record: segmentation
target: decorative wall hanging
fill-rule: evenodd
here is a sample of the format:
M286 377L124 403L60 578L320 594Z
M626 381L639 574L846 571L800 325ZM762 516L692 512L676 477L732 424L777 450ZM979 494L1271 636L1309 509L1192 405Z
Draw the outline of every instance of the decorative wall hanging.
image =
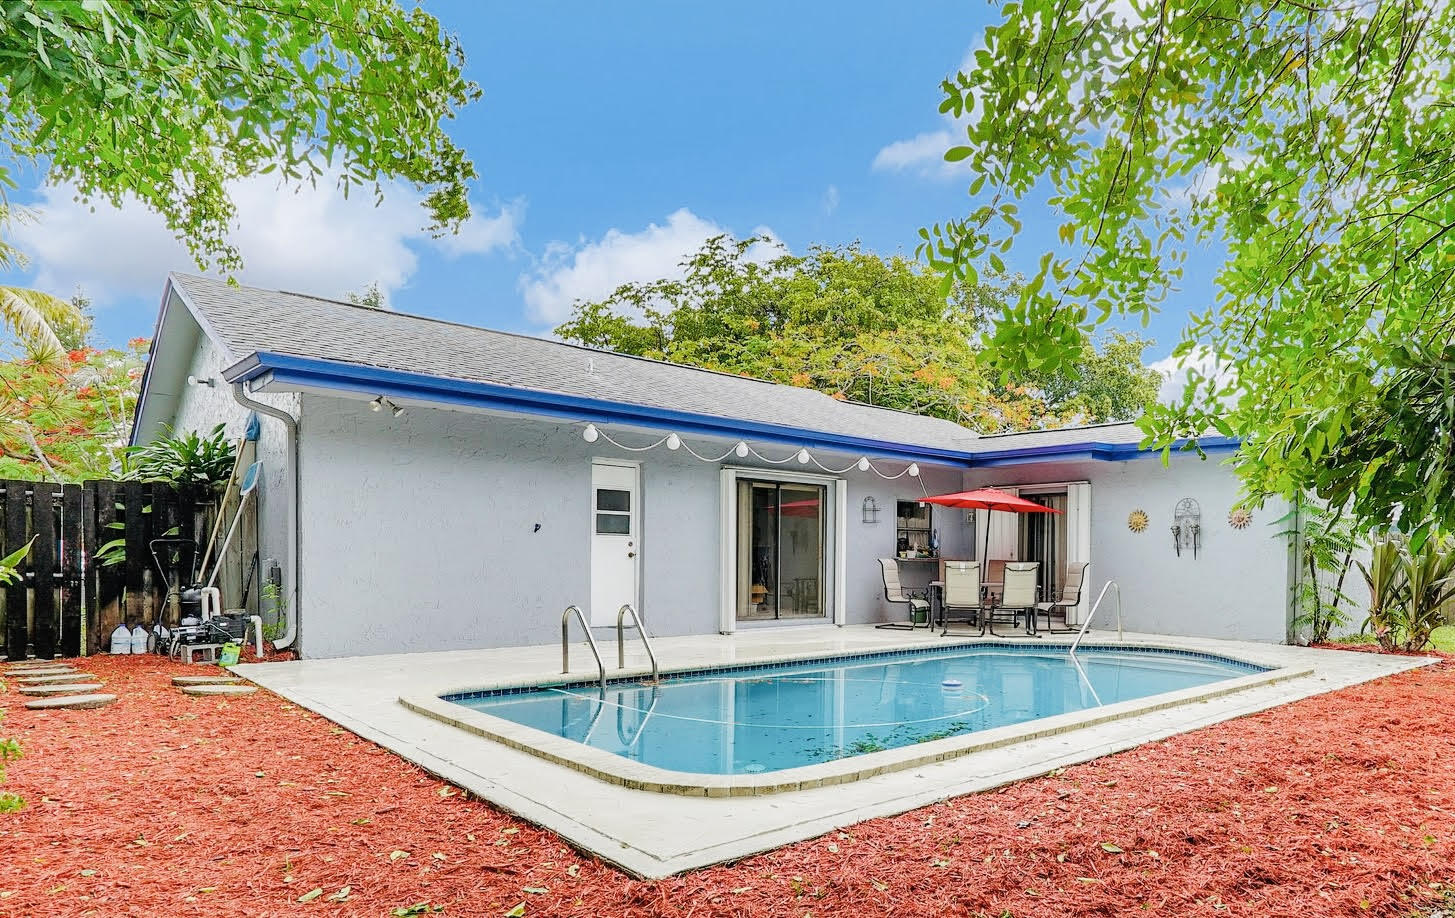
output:
M1201 514L1199 502L1192 498L1184 498L1177 503L1174 513L1174 521L1171 527L1176 555L1180 557L1184 549L1191 551L1196 560L1200 546Z
M1127 524L1130 531L1134 533L1140 533L1146 530L1149 524L1149 516L1143 509L1136 509L1130 513L1127 520Z
M1246 529L1250 524L1252 520L1252 511L1246 508L1234 508L1229 512L1228 519L1228 524L1233 528L1239 530Z

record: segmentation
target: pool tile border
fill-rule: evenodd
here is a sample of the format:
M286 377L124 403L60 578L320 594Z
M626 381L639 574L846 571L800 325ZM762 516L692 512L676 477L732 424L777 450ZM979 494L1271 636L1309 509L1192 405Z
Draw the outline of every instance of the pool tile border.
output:
M600 680L558 679L507 680L494 687L465 689L424 696L400 696L397 701L407 709L615 785L638 790L698 797L754 796L781 793L846 783L1171 708L1210 700L1251 688L1310 675L1313 667L1274 667L1233 657L1149 643L1083 644L1086 649L1167 654L1241 665L1258 671L1210 684L957 736L756 775L713 775L673 771L641 763L555 735L462 706L451 700L521 693L547 687L595 686ZM928 647L831 655L800 654L774 659L757 658L752 664L727 663L663 673L664 680L733 672L753 672L795 663L828 663L914 655L941 654L948 650L987 646L1024 652L1070 647L1066 644L1030 644L980 640ZM639 681L646 669L608 679L608 685Z

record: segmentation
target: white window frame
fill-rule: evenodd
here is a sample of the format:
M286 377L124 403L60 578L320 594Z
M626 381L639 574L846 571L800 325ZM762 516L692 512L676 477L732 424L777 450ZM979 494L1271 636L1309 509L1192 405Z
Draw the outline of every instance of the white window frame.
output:
M846 559L847 527L843 524L846 517L847 484L845 479L832 476L739 466L723 466L720 477L720 527L719 624L721 634L732 634L738 630L736 549L737 543L737 486L740 479L812 484L826 487L831 513L829 520L825 580L832 585L830 619L834 625L843 626L846 622ZM807 621L784 621L777 627L802 627ZM776 627L772 625L754 625L755 629L761 627Z

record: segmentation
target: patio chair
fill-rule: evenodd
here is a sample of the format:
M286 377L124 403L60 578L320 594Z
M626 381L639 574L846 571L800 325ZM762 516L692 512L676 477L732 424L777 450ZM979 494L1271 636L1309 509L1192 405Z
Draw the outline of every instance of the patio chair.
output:
M962 560L941 560L942 598L941 602L942 636L949 634L950 615L952 611L969 612L969 616L959 620L970 625L978 625L984 634L983 603L979 562Z
M994 625L997 621L1014 625L1018 624L1023 615L1026 619L1026 634L1035 634L1035 610L1038 600L1039 562L1006 562L1003 585L999 602L991 607L986 616L986 621L991 634L995 636Z
M1035 612L1046 616L1046 632L1051 633L1071 633L1079 630L1073 627L1052 628L1052 615L1058 612L1066 626L1069 610L1079 605L1088 562L1074 562L1067 565L1065 581L1062 586L1060 596L1053 600L1036 603Z
M892 622L876 625L880 629L903 630L912 630L918 627L931 627L930 602L924 594L907 591L900 584L898 562L892 558L880 558L885 600L895 604L908 604L909 622Z

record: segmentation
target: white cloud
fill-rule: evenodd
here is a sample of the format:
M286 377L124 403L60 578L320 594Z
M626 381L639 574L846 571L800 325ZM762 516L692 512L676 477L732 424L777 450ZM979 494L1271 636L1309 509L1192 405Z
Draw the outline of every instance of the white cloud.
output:
M1214 381L1215 387L1221 388L1236 379L1232 368L1224 364L1208 349L1199 346L1193 353L1181 357L1171 356L1149 364L1149 368L1157 371L1164 378L1159 393L1159 402L1174 403L1181 400L1189 384L1189 374L1194 371L1202 376Z
M524 202L512 201L493 216L476 213L458 235L434 240L422 227L425 221L418 193L405 185L389 185L378 207L372 194L356 192L346 199L330 181L297 190L279 187L274 179L258 177L235 182L231 190L237 209L235 228L229 239L241 251L245 264L238 277L244 283L338 297L376 281L386 294L401 289L418 267L417 245L436 246L452 257L515 247ZM119 297L159 295L167 271L196 271L194 259L154 212L130 197L119 208L98 200L92 207L76 201L74 187L63 185L43 188L35 220L15 227L14 242L31 257L32 285L65 296L80 284L100 307Z
M558 242L549 243L535 272L522 275L518 283L531 319L554 326L569 317L573 303L580 299L602 299L624 283L639 283L684 276L680 263L714 235L731 234L729 230L682 207L668 216L664 224L653 223L633 234L612 227L598 241L582 241L574 246ZM778 251L772 244L759 244L750 249L748 258L766 260ZM752 233L777 240L770 228L756 227Z
M897 172L914 171L924 174L934 174L947 175L963 167L945 162L942 155L955 143L950 130L944 129L919 134L911 138L895 141L880 149L873 160L872 167L875 171Z
M825 191L821 200L821 204L823 211L826 216L832 216L836 211L840 202L840 192L836 185L830 184Z

